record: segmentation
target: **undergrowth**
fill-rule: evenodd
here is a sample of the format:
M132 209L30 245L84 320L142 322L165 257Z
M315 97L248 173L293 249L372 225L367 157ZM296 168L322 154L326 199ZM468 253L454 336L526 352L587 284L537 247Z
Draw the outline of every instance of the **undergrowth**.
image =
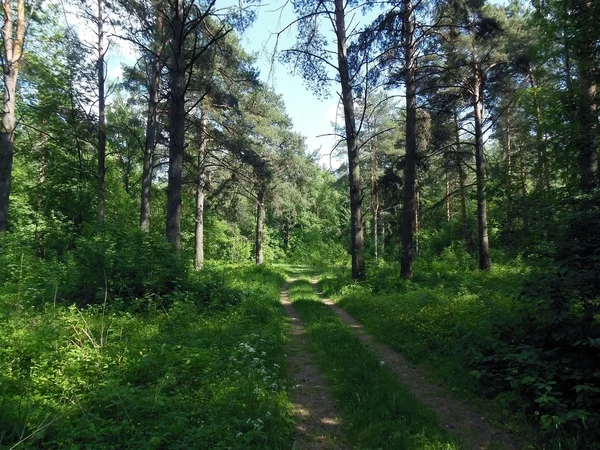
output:
M407 356L411 361L425 365L432 377L443 383L458 396L474 400L478 398L494 399L493 405L487 405L487 411L496 409L492 415L506 427L533 441L536 448L598 449L597 399L600 388L597 382L599 375L592 354L597 353L597 341L576 340L583 332L581 327L569 327L565 316L560 323L540 306L540 296L534 297L523 280L539 277L517 260L507 264L496 263L491 273L477 271L466 253L449 248L438 258L417 262L414 279L410 281L400 279L397 264L383 265L369 273L365 283L353 283L346 272L334 269L324 272L320 288L366 326L370 333ZM538 434L522 423L528 422L540 430ZM576 310L570 310L571 315L576 316Z
M285 329L278 300L283 277L280 271L262 267L209 266L199 274L184 275L172 292L147 292L140 298L113 298L110 294L100 303L83 306L75 301L61 300L60 294L40 303L40 292L33 292L29 300L25 284L19 292L14 289L0 298L0 448L41 448L161 448L262 449L289 448L291 428L290 406L286 392Z

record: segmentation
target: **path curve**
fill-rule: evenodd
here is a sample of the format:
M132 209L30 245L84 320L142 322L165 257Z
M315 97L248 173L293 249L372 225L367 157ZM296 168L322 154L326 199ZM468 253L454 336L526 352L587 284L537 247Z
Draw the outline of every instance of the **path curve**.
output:
M487 420L470 407L450 397L438 386L427 381L424 372L413 365L401 354L387 345L377 341L365 331L364 326L347 312L325 297L317 287L318 279L311 279L311 285L324 304L330 307L347 326L352 329L360 340L377 353L394 374L399 382L410 389L414 396L423 404L431 409L436 415L442 424L458 437L461 442L470 442L472 449L501 449L515 450L520 448L506 432L499 431L490 425Z
M289 339L287 352L288 358L288 376L291 385L290 392L290 397L293 407L292 413L296 422L296 427L293 450L341 450L350 448L345 440L342 428L342 423L334 401L327 391L325 379L319 370L312 354L309 350L305 335L306 331L288 297L288 287L296 279L290 279L281 288L281 301L290 325Z

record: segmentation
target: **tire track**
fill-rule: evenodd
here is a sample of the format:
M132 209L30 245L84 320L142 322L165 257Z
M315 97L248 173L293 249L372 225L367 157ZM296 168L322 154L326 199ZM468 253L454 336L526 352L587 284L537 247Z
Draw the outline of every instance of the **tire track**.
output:
M290 326L288 349L288 377L291 383L290 392L290 398L293 405L292 413L296 421L296 426L293 449L302 450L341 450L351 448L345 441L340 418L335 403L327 390L325 379L319 370L312 354L308 349L305 329L289 299L288 292L289 285L295 280L291 279L283 285L281 292L281 301L288 319Z

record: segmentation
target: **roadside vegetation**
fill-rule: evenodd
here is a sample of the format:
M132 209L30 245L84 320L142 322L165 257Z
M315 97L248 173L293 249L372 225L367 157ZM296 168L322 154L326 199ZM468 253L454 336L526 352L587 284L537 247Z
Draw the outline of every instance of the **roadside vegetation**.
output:
M68 287L57 278L54 300L44 298L30 284L19 293L19 285L4 286L0 300L0 369L0 448L136 448L289 449L292 426L286 381L286 361L284 351L286 329L279 303L279 288L284 278L281 272L270 268L211 264L200 273L186 273L183 267L171 291L163 294L159 286L150 286L146 296L119 298L101 290L97 302L80 306L75 298L64 299L63 294ZM154 254L153 264L159 265L160 254ZM30 272L24 261L23 272ZM108 286L115 280L107 278ZM175 269L164 265L166 271Z
M297 410L288 397L285 310L279 305L279 290L294 267L319 268L322 289L380 340L402 353L462 401L476 403L497 429L516 433L522 446L550 450L600 450L600 179L599 0L385 0L290 0L274 8L256 0L115 0L111 1L3 0L0 28L1 95L0 120L0 448L289 449L297 442ZM358 449L449 449L457 445L436 422L311 292L303 280L289 292L306 324L310 343L344 415L347 433ZM302 90L274 82L288 71L305 81ZM319 128L333 112L336 120L328 132Z
M598 415L594 406L598 390L593 385L597 373L585 356L595 343L580 336L586 331L579 329L560 330L569 317L557 322L551 310L543 310L531 292L531 284L539 275L534 268L518 261L497 262L491 272L476 271L476 262L461 247L449 247L437 257L420 260L416 265L419 274L409 281L397 279L398 264L380 264L370 272L365 283L354 283L343 268L324 269L319 285L323 292L365 325L368 332L426 369L432 381L442 383L455 397L472 403L498 425L510 430L518 436L524 446L529 441L534 448L599 448Z

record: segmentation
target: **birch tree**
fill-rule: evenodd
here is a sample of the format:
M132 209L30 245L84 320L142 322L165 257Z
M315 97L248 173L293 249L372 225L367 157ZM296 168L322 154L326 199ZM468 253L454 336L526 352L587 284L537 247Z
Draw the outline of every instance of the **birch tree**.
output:
M6 232L8 228L9 203L12 177L12 170L14 154L14 137L16 125L16 88L23 51L27 21L25 7L25 0L3 0L3 6L4 22L2 28L2 42L3 76L4 91L3 95L2 128L0 132L0 232Z

